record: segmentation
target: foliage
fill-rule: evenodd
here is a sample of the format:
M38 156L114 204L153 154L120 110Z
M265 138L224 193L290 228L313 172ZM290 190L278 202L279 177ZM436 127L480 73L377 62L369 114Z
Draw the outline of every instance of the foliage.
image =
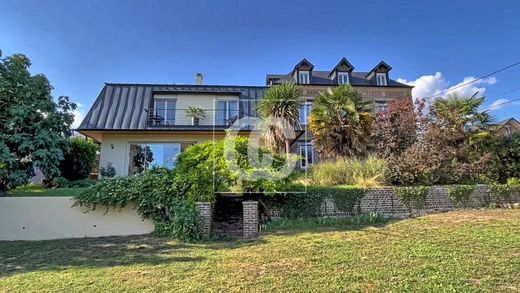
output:
M174 170L176 182L186 190L186 196L192 201L214 201L216 192L252 193L273 192L277 190L290 182L291 177L278 179L255 179L255 175L274 175L284 164L284 162L290 158L274 154L262 148L253 149L253 152L258 154L262 158L273 157L273 165L268 168L258 168L252 165L248 157L248 145L249 139L239 136L234 139L235 144L234 149L230 146L231 151L235 157L238 170L232 169L228 166L229 160L226 159L224 148L226 141L209 141L204 143L192 145L187 148L181 153L177 159L176 166Z
M198 240L202 238L202 226L195 207L194 203L189 201L183 196L184 190L174 183L174 176L172 172L166 169L157 168L138 175L117 178L105 180L91 187L77 197L74 205L84 206L92 210L100 205L108 207L117 207L122 208L130 203L134 203L139 214L146 219L151 219L154 223L158 234L162 236L168 236L177 238L183 240Z
M55 103L51 94L52 86L43 74L31 75L29 69L31 62L27 57L21 54L16 54L11 56L0 59L0 194L19 185L25 184L32 175L34 168L38 168L48 179L59 175L59 163L63 158L62 150L67 148L67 139L71 133L70 126L74 120L73 112L77 105L70 103L68 97L60 96Z
M387 164L385 160L380 159L370 154L366 159L346 158L338 158L333 161L322 161L313 165L309 171L308 178L310 184L316 185L331 186L345 184L362 186L369 183L368 181L372 180L375 184L380 185L384 183L384 176L387 169Z
M67 188L45 188L42 184L38 184L28 183L30 184L23 185L11 190L7 193L8 196L19 197L47 197L70 196L76 196L82 193L86 189L81 187Z
M513 180L512 184L492 184L488 186L488 191L490 194L490 196L494 196L496 198L496 202L491 200L490 204L494 203L498 205L508 204L509 205L513 204L515 200L520 198L520 185L516 185Z
M392 157L389 162L391 168L389 178L393 184L403 185L422 184L428 185L435 184L451 184L456 183L471 184L490 180L489 176L494 167L492 154L478 147L480 140L486 137L485 133L490 128L489 119L489 114L478 110L484 99L475 96L469 97L448 96L450 97L435 100L430 107L427 116L420 120L421 135L412 146L403 151L400 155Z
M313 138L312 142L317 152L321 157L328 158L334 158L344 156L356 156L360 157L366 154L371 135L371 128L372 118L369 107L370 102L364 99L361 93L348 85L344 85L321 93L315 100L309 119L309 128L312 134Z
M454 202L466 207L469 201L471 195L474 191L476 187L475 185L452 185L448 186L448 194L449 198L453 200Z
M303 218L283 218L272 220L262 227L262 231L276 231L294 229L306 229L318 227L355 227L380 224L388 222L388 219L375 212L367 213L349 217L325 217Z
M507 184L509 186L516 186L520 185L520 179L518 178L509 178L508 177L506 185Z
M408 99L396 99L388 101L388 111L376 113L373 128L373 144L375 153L380 157L389 159L398 156L415 143L418 138L419 125L418 121L422 120L422 114L426 105L424 100L416 100L415 104L410 98Z
M293 83L283 83L273 86L268 89L263 97L257 104L257 110L258 114L261 119L260 126L262 133L263 140L265 141L267 148L275 152L281 152L285 147L285 152L289 154L289 143L290 135L289 130L294 129L300 129L299 112L303 103L300 97L301 91L299 87Z
M115 167L112 166L112 162L108 162L106 166L107 167L100 167L99 172L101 176L101 179L107 179L112 178L116 176L116 171Z
M199 118L199 119L207 117L206 116L206 111L202 108L189 106L188 109L184 110L186 111L186 116L188 117Z
M364 194L363 189L350 186L324 187L313 186L308 188L303 192L288 193L271 197L265 198L266 204L272 206L280 208L282 218L300 218L317 217L321 216L321 210L324 199L329 198L333 200L338 210L353 215L360 213L360 201Z
M429 187L423 186L408 186L406 187L394 187L394 193L401 201L407 210L410 215L413 215L414 210L418 210L422 208L426 205L426 198L429 192Z
M70 180L77 180L87 178L96 162L96 153L98 146L91 140L77 137L69 139L69 146L68 150L64 152L64 158L60 165L61 176Z
M86 179L83 179L72 181L69 182L69 187L72 188L78 188L89 187L94 185L98 183L98 181L93 179L88 178L84 178Z
M65 178L61 177L56 177L52 179L51 186L54 188L68 188L69 186L69 180Z

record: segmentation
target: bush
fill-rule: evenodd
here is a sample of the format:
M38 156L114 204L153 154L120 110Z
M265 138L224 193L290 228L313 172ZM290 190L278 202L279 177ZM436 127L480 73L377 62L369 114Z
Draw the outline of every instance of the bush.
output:
M117 208L121 208L131 203L135 204L138 214L145 219L151 219L154 223L157 235L174 237L181 240L189 241L202 239L202 226L197 212L194 203L189 201L184 197L181 189L173 181L174 177L172 172L166 169L158 168L137 175L126 177L119 177L102 181L86 190L76 198L75 206L84 206L93 211L99 205Z
M473 193L476 187L475 185L452 185L448 187L448 197L456 203L463 206L463 207L467 207L471 194Z
M422 208L426 205L426 198L429 192L429 187L423 186L410 186L406 187L394 187L394 193L401 201L407 210L412 217L414 210L418 210Z
M495 184L489 185L488 190L490 197L493 196L497 199L495 203L491 198L490 204L513 204L514 200L520 196L520 185L515 185L513 181L513 184Z
M61 162L59 167L61 174L61 176L70 180L75 180L87 178L96 162L96 151L98 150L98 146L91 140L76 137L69 140L69 149L64 154L64 158Z
M311 167L308 178L311 184L326 186L332 186L345 184L352 185L358 184L369 179L377 180L377 184L381 184L384 183L384 178L387 168L387 164L386 160L380 159L374 156L369 156L364 160L353 158L339 158L334 161L319 162Z
M113 167L111 162L108 162L106 166L107 167L101 167L99 170L99 174L101 175L101 179L107 179L112 178L116 176L116 172L115 167Z
M274 206L280 209L282 218L300 218L319 217L321 214L321 208L323 203L326 198L333 200L338 210L353 215L360 214L360 201L364 194L364 190L360 188L349 186L325 187L317 187L309 187L306 192L302 192L288 193L265 198L268 205Z
M240 177L237 170L230 170L226 161L228 160L225 156L224 147L225 141L211 141L200 144L192 145L182 152L177 159L176 166L174 171L176 183L184 189L187 197L192 201L199 201L214 202L216 192L253 193L271 192L281 190L290 182L291 178L253 180L252 177L257 174L268 175L274 175L284 164L285 160L282 156L274 154L260 147L257 151L262 157L268 156L272 156L274 160L272 168L260 169L252 167L248 159L248 139L244 137L237 137L235 141L235 147L233 151L238 166L246 174L242 174L246 179L251 178L251 180L245 180Z
M60 177L56 177L52 179L51 186L54 188L68 188L69 186L69 180L65 179L67 178Z
M72 181L69 182L69 187L72 188L80 188L89 187L94 185L98 183L98 181L93 179L87 178L85 179L83 179Z

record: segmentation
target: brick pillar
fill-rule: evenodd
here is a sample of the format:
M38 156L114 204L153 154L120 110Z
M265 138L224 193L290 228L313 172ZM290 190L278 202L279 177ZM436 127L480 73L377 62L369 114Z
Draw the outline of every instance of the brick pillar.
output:
M258 202L256 201L243 201L243 238L253 238L258 236L259 228L259 223Z
M212 218L212 207L210 202L196 202L196 208L203 223L203 233L206 238L209 238L211 232Z

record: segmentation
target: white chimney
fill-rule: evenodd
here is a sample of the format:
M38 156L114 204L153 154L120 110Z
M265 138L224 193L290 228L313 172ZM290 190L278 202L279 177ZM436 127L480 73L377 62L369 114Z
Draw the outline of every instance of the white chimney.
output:
M195 76L195 84L198 85L202 85L203 83L203 77L202 73L196 73Z

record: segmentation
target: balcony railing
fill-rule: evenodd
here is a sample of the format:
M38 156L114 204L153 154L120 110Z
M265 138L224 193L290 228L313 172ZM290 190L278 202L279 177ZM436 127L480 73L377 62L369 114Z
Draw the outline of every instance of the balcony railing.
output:
M224 110L204 109L203 114L205 115L195 115L188 109L160 109L150 108L146 109L147 117L147 126L152 127L164 127L187 126L191 126L210 127L214 126L223 127L229 127L239 118L244 116L236 110Z

